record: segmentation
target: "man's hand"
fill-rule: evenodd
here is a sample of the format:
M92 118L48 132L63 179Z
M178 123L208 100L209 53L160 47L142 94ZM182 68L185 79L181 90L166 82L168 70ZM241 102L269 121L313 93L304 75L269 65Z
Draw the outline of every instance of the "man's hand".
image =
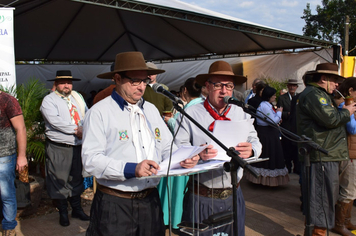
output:
M137 164L135 171L135 176L138 177L150 176L153 174L157 174L157 170L161 169L160 168L158 164L155 161L151 160L145 160Z
M26 156L18 156L17 159L16 169L18 172L22 172L23 171L25 166L27 166L28 163L27 160Z
M352 104L345 106L344 104L343 108L349 110L350 114L350 116L356 112L356 103L352 103Z
M239 143L235 148L235 150L239 152L240 154L239 156L243 159L245 159L251 157L253 155L252 144L248 142L241 142L243 143Z
M218 151L217 149L213 149L213 145L209 144L211 145L206 146L208 147L200 153L199 154L200 158L205 161L215 157L216 155L217 157Z
M200 158L199 155L195 155L194 157L190 158L187 159L181 162L180 161L180 165L184 168L193 168L198 162Z
M75 132L74 135L75 135L79 138L77 139L82 139L82 137L83 127L81 126L77 126L79 127L75 128Z

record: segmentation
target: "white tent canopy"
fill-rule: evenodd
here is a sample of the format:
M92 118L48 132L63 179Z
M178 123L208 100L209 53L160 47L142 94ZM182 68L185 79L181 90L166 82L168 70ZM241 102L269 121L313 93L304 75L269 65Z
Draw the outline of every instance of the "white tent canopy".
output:
M117 53L125 51L142 51L146 60L169 60L193 58L210 58L216 55L225 55L240 56L278 53L303 49L327 48L333 45L333 43L278 30L214 12L176 0L143 0L139 1L117 0L113 1L99 0L2 0L3 4L9 3L11 7L15 7L15 55L17 61L25 60L30 61L34 60L55 61L108 62L113 61Z

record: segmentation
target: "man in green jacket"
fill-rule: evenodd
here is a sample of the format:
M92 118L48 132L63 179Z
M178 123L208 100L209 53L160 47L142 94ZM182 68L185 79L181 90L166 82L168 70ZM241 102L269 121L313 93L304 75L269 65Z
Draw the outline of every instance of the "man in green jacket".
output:
M300 95L297 105L297 129L299 135L304 135L310 138L324 149L328 151L327 155L314 150L310 151L310 184L311 188L310 195L310 206L311 224L314 225L313 235L325 235L327 229L333 228L335 221L335 206L338 196L339 189L338 185L339 181L339 162L345 160L349 159L346 135L346 123L350 121L350 117L356 110L355 104L345 106L340 111L333 99L332 94L336 88L345 78L338 75L338 66L333 63L323 63L316 66L316 71L310 71L306 73L310 79L305 89ZM303 166L302 171L303 203L307 200L305 185L305 165L303 157L300 160ZM304 204L304 213L306 213L306 204Z

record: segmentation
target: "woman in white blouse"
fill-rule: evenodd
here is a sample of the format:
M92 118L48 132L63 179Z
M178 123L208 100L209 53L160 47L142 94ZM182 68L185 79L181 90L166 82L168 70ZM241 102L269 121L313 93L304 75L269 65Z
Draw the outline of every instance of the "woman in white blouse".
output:
M261 119L257 119L256 125L255 127L262 146L262 153L260 158L269 158L269 160L252 164L253 168L260 174L260 178L256 178L247 172L246 178L253 183L271 186L277 186L287 184L289 180L288 170L285 165L282 146L281 145L280 134L279 130L273 127L269 126L267 122ZM262 101L257 109L257 114L277 124L280 124L283 109L282 107L275 110L272 104L276 99L276 91L274 88L267 86L262 93Z

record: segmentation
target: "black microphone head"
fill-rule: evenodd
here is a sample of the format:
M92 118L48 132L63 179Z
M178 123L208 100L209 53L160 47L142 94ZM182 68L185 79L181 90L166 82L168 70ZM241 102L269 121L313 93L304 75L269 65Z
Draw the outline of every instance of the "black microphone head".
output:
M229 99L232 97L226 96L224 98L224 102L227 104L229 104Z
M156 92L158 92L162 90L163 88L163 86L161 84L157 83L156 83L152 85L152 89Z

